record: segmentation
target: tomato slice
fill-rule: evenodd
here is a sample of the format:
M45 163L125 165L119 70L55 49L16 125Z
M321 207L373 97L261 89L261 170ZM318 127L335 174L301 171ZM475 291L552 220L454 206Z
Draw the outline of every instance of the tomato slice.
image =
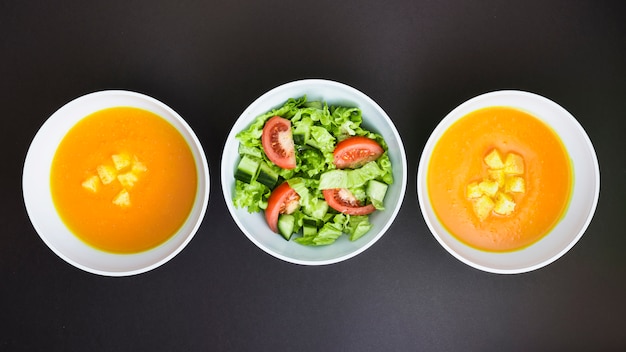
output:
M376 209L371 203L362 207L349 190L341 188L336 189L327 189L322 191L324 197L329 206L342 213L350 215L366 215L375 211Z
M278 116L274 116L265 123L262 134L262 145L265 153L272 162L283 169L292 169L296 167L295 149L293 139L290 120Z
M299 208L299 195L289 186L288 182L284 182L274 189L270 195L265 213L266 220L269 226L274 232L278 233L278 218L280 214L290 214Z
M374 140L366 137L358 136L350 137L338 143L335 148L333 155L334 155L334 164L338 169L350 168L354 169L362 166L368 162L378 159L384 152L383 148Z

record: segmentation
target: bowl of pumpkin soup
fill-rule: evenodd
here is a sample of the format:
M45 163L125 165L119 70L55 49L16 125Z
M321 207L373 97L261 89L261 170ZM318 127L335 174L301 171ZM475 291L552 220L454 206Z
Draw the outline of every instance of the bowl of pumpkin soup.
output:
M149 271L167 262L177 254L190 242L200 225L206 210L210 185L208 165L201 144L192 130L182 117L169 107L154 98L138 93L120 90L108 90L88 94L71 101L52 114L36 134L26 156L23 175L23 193L27 212L36 231L47 246L62 259L80 269L96 274L108 276L127 276Z
M600 182L598 162L592 143L583 128L570 113L553 101L536 94L522 91L507 90L487 93L468 100L450 112L433 131L423 151L419 164L417 185L420 208L428 227L438 242L452 255L464 263L483 271L504 274L528 272L546 266L562 256L578 242L591 222L598 201Z

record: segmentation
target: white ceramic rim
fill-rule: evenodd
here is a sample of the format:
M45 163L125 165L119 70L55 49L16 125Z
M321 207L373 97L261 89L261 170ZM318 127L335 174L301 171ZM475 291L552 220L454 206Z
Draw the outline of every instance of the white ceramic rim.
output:
M70 101L51 115L37 132L30 146L25 159L22 179L24 200L27 212L35 230L46 245L63 260L77 268L97 275L118 277L140 274L154 269L166 263L178 254L193 238L204 218L209 199L210 181L208 164L200 142L191 128L177 112L158 100L144 94L123 90L106 90L87 94ZM101 251L89 246L73 235L56 213L49 188L50 170L56 148L70 128L83 118L92 113L106 108L124 106L141 108L152 112L160 116L176 127L187 141L195 159L198 179L198 189L192 210L188 218L179 231L164 243L150 250L132 254L118 254Z
M598 203L600 187L600 175L597 157L591 141L581 125L568 111L548 98L533 93L516 90L502 90L479 95L463 103L449 113L438 125L432 133L425 146L418 166L417 187L418 199L422 214L432 234L449 253L462 262L479 270L499 274L515 274L533 271L546 266L560 258L577 243L585 232L591 221ZM461 117L475 110L490 106L510 106L526 111L548 124L559 134L568 151L572 165L574 178L572 188L573 192L566 214L550 233L531 246L517 251L502 253L494 253L477 250L461 242L442 227L427 200L426 177L429 158L435 145L446 129ZM592 192L590 201L580 207L585 216L577 220L579 229L567 243L557 243L555 238L551 236L566 220L570 220L573 205L580 199L589 198L589 191L584 194L580 191L582 183ZM559 249L535 262L530 261L522 265L507 267L499 267L478 262L467 257L471 256L487 258L491 261L497 261L507 256L522 264L525 252L543 245L549 245ZM573 137L567 141L559 131L565 124L571 129ZM577 147L577 158L584 158L582 163L572 157L572 140L583 143ZM591 175L586 176L581 172L579 164L585 164L593 170ZM559 123L555 125L557 118Z
M331 80L321 79L302 79L278 86L263 94L248 106L236 121L227 138L223 152L221 166L221 181L224 198L231 216L242 232L260 249L274 257L290 263L311 266L327 265L341 262L356 256L369 248L383 236L394 221L404 200L407 180L407 164L405 152L400 136L392 121L383 109L372 99L360 91L348 85ZM284 255L273 250L261 242L251 233L247 229L237 215L237 211L232 203L229 183L223 181L232 178L233 165L227 163L226 156L230 153L237 153L237 149L232 146L239 143L229 144L229 142L236 141L236 134L249 126L256 117L266 111L257 114L253 113L260 106L267 105L266 101L277 95L284 95L286 98L271 109L279 106L289 98L294 98L298 96L288 96L287 92L294 90L305 90L310 84L335 89L341 89L349 92L358 99L370 105L385 121L398 144L402 171L401 175L394 174L394 184L400 182L399 200L393 208L389 207L383 211L391 213L390 218L378 233L357 249L347 254L324 260L302 260ZM323 97L326 102L333 102L329 97ZM249 214L253 216L261 216L258 214ZM361 237L357 242L366 239ZM340 236L341 240L347 236ZM307 97L311 100L311 94Z

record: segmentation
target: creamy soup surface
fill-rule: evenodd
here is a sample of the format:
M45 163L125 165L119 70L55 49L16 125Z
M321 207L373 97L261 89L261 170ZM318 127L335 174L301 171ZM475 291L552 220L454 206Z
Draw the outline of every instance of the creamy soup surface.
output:
M186 220L194 203L197 186L197 173L193 155L183 136L168 122L154 113L141 109L129 107L116 107L95 112L78 122L65 136L56 151L52 164L50 180L52 196L56 209L63 221L74 234L88 244L101 250L116 253L135 253L154 248L174 235Z
M461 118L446 130L434 148L427 172L427 185L430 202L441 223L456 237L463 242L478 249L497 252L517 250L533 244L547 234L561 218L569 202L572 186L572 170L568 154L560 139L552 129L537 118L523 111L507 107L490 107L475 111Z

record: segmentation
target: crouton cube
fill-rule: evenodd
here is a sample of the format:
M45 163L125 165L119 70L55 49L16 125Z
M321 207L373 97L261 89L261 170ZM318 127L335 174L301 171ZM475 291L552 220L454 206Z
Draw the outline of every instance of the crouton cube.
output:
M473 208L476 215L480 221L484 220L489 216L495 205L493 201L489 196L483 195L475 200L473 203Z
M516 205L511 196L501 192L496 195L495 204L493 210L496 213L500 215L510 215L515 209Z
M482 197L483 193L480 189L478 182L473 182L469 184L468 184L466 188L467 197L468 199L472 199Z
M131 204L130 200L130 196L127 190L123 189L113 198L112 203L121 207L129 207Z
M518 176L514 176L507 179L505 188L506 192L519 193L524 193L525 191L525 182L523 177Z
M115 168L109 165L99 165L96 169L101 182L105 185L109 184L115 180L117 175L117 172Z
M132 161L132 159L130 155L126 153L122 153L118 154L113 154L111 157L112 160L116 169L116 170L120 171L130 166Z
M509 153L506 158L504 165L504 173L511 175L520 175L524 173L524 162L523 158L519 155L514 153Z
M498 183L496 181L488 180L482 180L478 185L479 189L483 192L482 193L491 197L495 196L499 189Z
M496 182L497 183L499 188L503 187L505 183L506 176L503 170L501 169L489 169L488 171L489 179Z
M138 160L136 156L135 155L132 166L132 171L137 174L138 173L144 172L147 171L147 167L143 163Z
M94 174L81 183L82 187L94 193L98 192L99 189L101 184L99 177L95 175Z
M500 154L497 149L494 149L490 152L484 157L484 161L490 169L502 169L504 166L504 164L500 155Z
M138 180L138 178L135 173L134 174L133 171L118 175L117 178L121 185L127 190L132 188Z

